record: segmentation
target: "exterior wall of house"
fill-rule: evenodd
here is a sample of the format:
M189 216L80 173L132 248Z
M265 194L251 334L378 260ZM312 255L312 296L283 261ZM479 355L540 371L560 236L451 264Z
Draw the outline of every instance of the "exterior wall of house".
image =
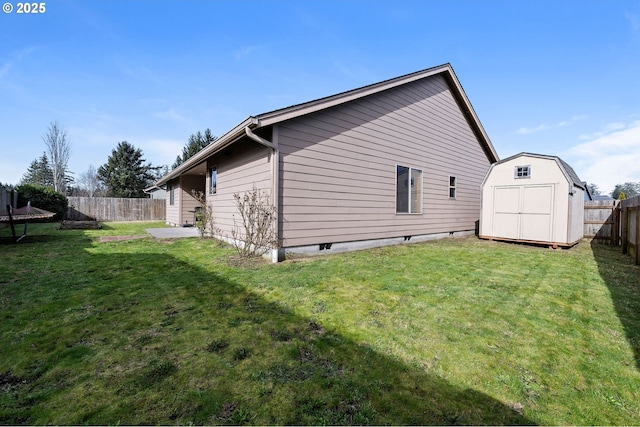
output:
M208 173L206 178L207 202L212 209L217 226L220 230L222 237L231 238L234 225L234 218L238 217L234 195L236 193L242 194L246 191L251 191L254 185L271 198L272 183L271 179L272 175L271 163L272 159L272 150L246 138L229 148L209 158L207 162L207 171L215 165L217 169L217 186L215 194L209 194L210 182L210 174Z
M183 175L180 180L180 195L182 203L181 204L181 225L195 225L195 211L199 204L197 200L193 195L193 191L200 191L204 192L205 188L204 180L202 176L192 175Z
M204 191L204 177L189 175L184 175L167 183L166 208L166 223L173 226L194 225L194 215L195 209L198 204L197 200L192 196L192 190L200 191ZM171 206L171 201L170 192L171 186L173 186L174 198L174 204Z
M165 200L166 204L166 224L175 226L180 225L181 221L180 216L180 198L179 183L179 179L175 179L167 182L167 196ZM171 204L171 199L170 195L172 186L174 196L173 200L174 204Z
M444 78L437 75L370 96L277 124L276 136L281 157L280 168L280 186L281 214L279 218L283 247L288 247L411 236L473 231L480 212L480 185L491 163L468 123ZM405 166L422 170L422 212L413 214L396 213L396 166ZM449 176L456 176L456 198L449 198Z
M494 165L487 176L482 189L482 209L480 225L480 236L488 238L500 238L512 240L535 241L564 244L571 244L583 236L573 239L579 233L578 226L582 227L583 219L580 212L584 202L584 196L582 190L574 187L567 179L554 159L534 157L525 155ZM530 166L530 178L515 178L515 170L516 166ZM574 196L569 195L570 191L575 191Z

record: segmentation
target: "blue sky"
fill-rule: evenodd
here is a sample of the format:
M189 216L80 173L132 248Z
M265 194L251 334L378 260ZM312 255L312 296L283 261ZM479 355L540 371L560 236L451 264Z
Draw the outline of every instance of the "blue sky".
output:
M73 149L68 167L77 175L105 163L118 142L125 140L143 151L145 159L155 165L172 164L191 134L209 128L218 137L249 116L303 102L449 62L454 69L501 159L522 151L558 155L571 164L582 179L598 185L603 192L610 192L616 183L640 180L640 1L416 1L330 1L234 1L48 0L43 14L16 14L17 2L12 0L13 12L0 14L0 183L18 183L30 163L46 150L42 137L53 120L66 130Z

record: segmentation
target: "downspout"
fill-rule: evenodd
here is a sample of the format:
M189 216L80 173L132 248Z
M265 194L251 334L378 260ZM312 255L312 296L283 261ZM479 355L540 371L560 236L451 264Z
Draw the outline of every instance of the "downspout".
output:
M267 140L253 133L249 126L245 126L245 134L251 139L273 150L273 160L271 163L272 171L272 192L275 209L274 228L276 235L276 239L279 243L280 241L278 222L279 214L279 151L277 145L277 138L274 138L276 143ZM276 247L272 252L272 262L277 263L279 260L279 247Z

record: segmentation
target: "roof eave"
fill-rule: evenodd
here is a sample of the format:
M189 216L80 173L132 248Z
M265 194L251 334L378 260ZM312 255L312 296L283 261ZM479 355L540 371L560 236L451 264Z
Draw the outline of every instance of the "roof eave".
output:
M242 122L226 133L211 144L200 151L183 163L158 180L154 185L159 186L164 184L173 179L178 177L185 172L203 162L210 156L216 153L234 142L245 134L245 126L255 125L255 118L250 116Z
M255 117L255 123L258 127L262 127L271 125L338 105L367 96L405 84L439 74L445 75L448 81L453 87L455 97L460 102L464 113L484 147L491 163L498 161L499 157L464 90L450 64L441 65L384 81L301 104L261 114Z
M257 124L261 127L270 125L335 106L398 86L417 80L447 71L452 71L451 64L444 64L435 67L394 78L355 89L307 102L261 114L255 117Z

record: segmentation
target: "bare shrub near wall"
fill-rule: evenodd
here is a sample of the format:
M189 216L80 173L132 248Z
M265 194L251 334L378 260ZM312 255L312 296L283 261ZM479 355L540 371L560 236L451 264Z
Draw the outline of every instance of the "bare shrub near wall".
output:
M207 203L205 193L201 191L192 190L192 195L197 201L199 205L199 211L196 213L195 224L200 234L201 238L207 237L207 231L212 236L220 233L220 229L216 226L215 219L212 208Z
M268 195L261 191L254 185L252 191L246 191L242 196L238 193L234 194L237 209L241 220L237 221L234 214L234 227L232 231L233 245L241 257L251 257L265 254L277 245L276 233L273 224L276 213L275 207L271 202Z

